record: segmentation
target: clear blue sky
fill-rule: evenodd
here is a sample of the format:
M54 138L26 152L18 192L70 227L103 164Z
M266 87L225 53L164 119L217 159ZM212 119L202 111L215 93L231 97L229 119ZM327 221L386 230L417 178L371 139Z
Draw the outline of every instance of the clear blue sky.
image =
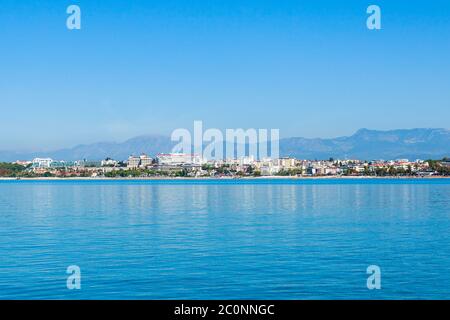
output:
M449 127L450 111L450 0L417 1L411 0L334 1L318 0L127 0L117 1L1 0L0 8L0 149L56 148L100 141L120 141L136 135L156 133L169 134L177 127L191 128L193 120L203 120L206 127L229 128L279 128L281 136L330 137L352 134L357 128L386 129L422 127ZM382 8L382 31L371 31L366 28L366 7L376 3ZM70 32L66 27L66 7L71 4L80 5L82 12L82 30Z

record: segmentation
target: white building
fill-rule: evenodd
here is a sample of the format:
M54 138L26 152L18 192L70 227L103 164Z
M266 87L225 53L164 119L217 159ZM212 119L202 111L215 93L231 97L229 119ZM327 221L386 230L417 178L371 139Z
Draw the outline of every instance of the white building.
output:
M143 167L147 167L152 165L153 163L153 159L145 154L142 154L140 157L140 166Z
M33 167L44 168L48 168L52 165L50 164L54 161L50 158L34 158L32 162Z
M132 169L141 168L145 168L152 165L153 163L153 159L145 154L141 154L139 157L131 155L128 159L127 162L127 167Z
M132 168L130 169L137 168L138 168L140 163L140 157L132 156L130 156L127 161L127 168Z
M177 166L184 165L201 165L203 162L201 157L195 154L173 153L169 153L167 154L158 154L157 156L157 160L160 166L161 165Z
M118 165L118 161L108 158L106 159L101 161L101 165L102 167L106 166L113 167Z
M247 157L242 157L239 162L240 167L241 166L252 165L255 163L255 159L253 155L251 155Z
M291 158L285 157L287 158L280 158L275 160L275 164L282 167L283 168L287 169L294 168L296 165L296 160L297 159Z
M266 166L264 165L260 167L260 172L262 176L271 176L276 174L279 173L281 168L278 166L273 165L269 166Z

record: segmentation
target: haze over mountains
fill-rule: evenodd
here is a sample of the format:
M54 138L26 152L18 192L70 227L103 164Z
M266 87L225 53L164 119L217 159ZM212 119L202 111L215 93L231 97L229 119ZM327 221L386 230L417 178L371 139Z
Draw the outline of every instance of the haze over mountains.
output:
M329 139L315 138L314 139L297 137L280 139L280 156L290 156L302 159L326 159L330 158L371 160L376 159L392 159L407 158L411 160L418 159L439 159L450 156L450 130L427 128L423 129L409 129L384 131L360 129L354 135ZM120 143L104 142L77 146L73 148L57 150L48 152L28 152L0 151L0 161L30 160L36 157L50 157L56 160L78 160L82 159L95 160L100 160L108 157L119 160L126 160L131 153L137 155L144 153L154 156L159 153L170 152L175 143L171 141L169 137L157 135L146 135L136 137Z
M351 136L331 139L315 139L291 138L280 140L280 154L285 155L292 154L296 157L311 159L326 159L330 157L344 159L361 159L365 160L382 159L392 159L407 158L411 160L418 159L439 159L450 156L450 130L442 129L414 129L382 131L361 129Z

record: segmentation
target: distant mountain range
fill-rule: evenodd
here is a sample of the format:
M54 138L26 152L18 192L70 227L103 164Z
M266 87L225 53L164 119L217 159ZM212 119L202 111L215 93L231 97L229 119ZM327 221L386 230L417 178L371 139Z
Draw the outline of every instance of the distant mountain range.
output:
M346 137L340 137L332 139L319 139L289 138L280 140L280 154L285 155L290 155L304 159L326 159L330 157L344 159L362 159L366 160L385 159L439 159L450 156L450 130L444 129L413 129L382 131L363 129L360 129L353 135Z
M327 159L331 157L343 159L363 159L367 160L380 159L397 159L401 158L416 159L439 159L450 156L450 130L442 129L424 128L426 129L413 129L382 131L365 129L360 129L354 135L328 139L315 138L313 139L297 137L280 139L280 156L290 156L302 159ZM157 135L147 135L133 138L121 143L97 143L77 146L73 148L57 150L49 152L32 152L28 153L5 151L0 151L0 161L11 161L32 159L36 157L50 157L56 160L78 160L82 159L99 160L108 157L119 160L126 160L131 153L137 155L144 153L154 156L159 153L170 152L174 144L169 137Z

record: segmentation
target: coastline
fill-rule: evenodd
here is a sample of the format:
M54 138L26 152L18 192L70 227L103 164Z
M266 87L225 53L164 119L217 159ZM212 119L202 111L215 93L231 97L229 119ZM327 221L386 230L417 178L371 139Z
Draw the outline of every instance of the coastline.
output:
M159 181L163 180L172 181L220 181L258 180L340 180L344 179L347 180L374 179L381 180L421 180L444 179L450 179L450 176L424 176L420 177L416 176L350 176L303 176L299 177L295 176L264 176L262 177L241 177L237 178L233 177L159 177L115 177L111 178L107 177L37 177L29 178L23 177L19 178L9 177L0 177L0 181L137 181L153 181L151 180Z

